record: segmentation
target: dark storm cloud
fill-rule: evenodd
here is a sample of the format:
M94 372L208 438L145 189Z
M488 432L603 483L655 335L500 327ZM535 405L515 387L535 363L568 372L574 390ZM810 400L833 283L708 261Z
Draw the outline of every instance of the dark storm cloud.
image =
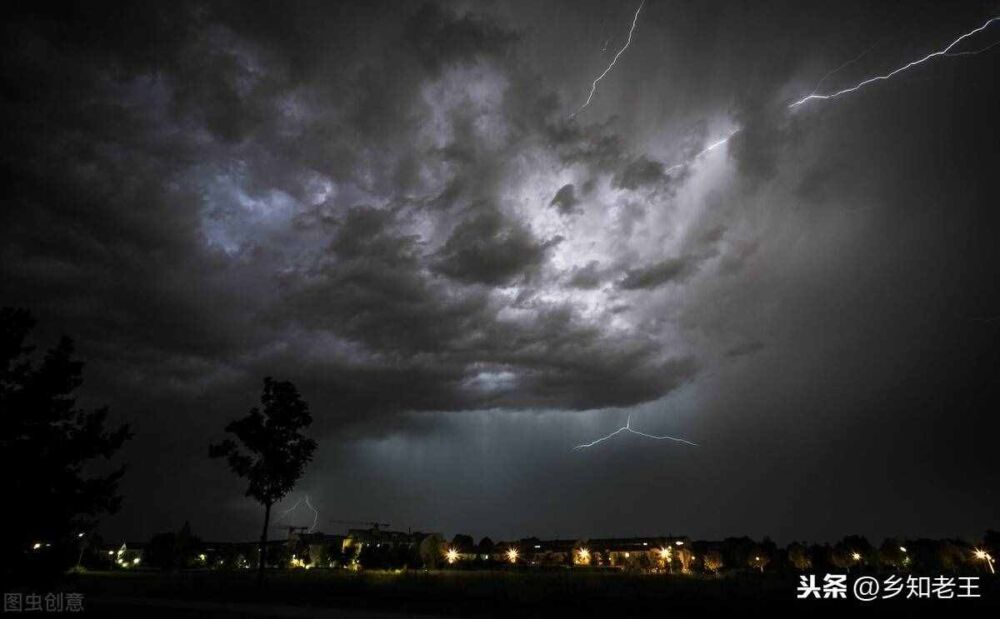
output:
M467 62L481 55L500 55L506 53L517 39L517 34L479 16L470 14L458 15L447 9L431 3L425 3L413 14L408 23L405 37L423 63L434 71L450 61Z
M573 184L567 184L561 187L552 199L549 205L557 208L560 213L565 215L572 213L579 202L575 193L575 189Z
M622 290L638 290L656 288L671 282L682 282L693 275L697 268L698 261L690 257L668 259L646 266L627 270L624 277L617 283Z
M604 276L597 261L592 261L582 267L574 268L568 282L571 287L585 289L595 289L601 285Z
M540 242L526 229L517 222L511 221L495 208L487 207L458 224L441 249L435 268L439 272L460 282L485 284L494 286L507 284L516 278L526 276L542 262L547 246L559 240Z
M640 156L626 165L619 173L615 175L612 181L613 186L633 190L646 186L658 184L667 178L663 164L643 156Z
M666 505L675 530L803 536L899 526L919 529L928 512L947 529L966 531L996 517L986 489L998 487L994 468L983 464L996 423L996 325L964 318L996 315L996 185L987 182L996 167L995 55L948 59L850 98L788 112L787 101L812 90L822 75L890 33L883 49L826 81L839 86L927 49L982 19L976 6L884 4L646 4L633 42L583 114L568 119L607 60L599 44L631 16L632 7L574 4L210 3L147 6L101 4L5 7L0 107L5 119L0 224L0 290L3 303L32 307L42 328L76 335L88 364L85 396L125 417L137 430L122 528L143 536L190 519L209 536L240 537L252 527L211 522L218 496L239 496L224 471L205 467L205 438L253 404L263 374L294 380L313 405L321 456L303 487L338 489L329 503L414 524L473 525L474 533L620 532L634 523L661 534ZM650 433L662 426L703 446L680 452L627 440L587 454L569 451L574 441L601 436L638 410ZM735 128L731 141L691 162L691 158Z

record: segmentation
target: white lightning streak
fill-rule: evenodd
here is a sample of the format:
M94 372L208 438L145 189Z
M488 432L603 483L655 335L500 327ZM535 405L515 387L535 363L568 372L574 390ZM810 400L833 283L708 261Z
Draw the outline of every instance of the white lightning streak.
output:
M990 26L995 21L999 21L1000 17L992 17L979 27L960 36L944 48L929 54L917 60L908 63L888 73L869 78L853 86L828 94L821 94L813 93L789 105L789 108L794 108L811 100L825 100L835 98L858 90L875 82L888 80L900 73L939 56L948 56L950 51L964 40L981 32Z
M612 69L619 58L629 46L636 27L639 14L644 5L645 0L642 0L634 15L630 30L629 31L627 40L621 49L617 52L608 66L593 82L589 93L586 102L569 117L572 118L588 107L596 91L597 85Z
M817 93L820 89L825 81L837 73L851 65L859 61L867 55L877 44L870 47L854 58L842 64L828 72L822 77L813 89L812 93Z
M297 508L301 504L303 499L301 497L293 506L281 512L275 522L275 524L287 516Z
M986 47L981 49L968 51L958 52L952 52L945 55L951 57L956 57L974 55L978 55L986 52L1000 45L1000 40Z
M304 502L306 506L313 512L313 520L307 532L313 532L318 522L319 516L318 510L312 505L308 494L305 494L293 505L290 508L283 510L275 521L275 525L298 508Z
M631 428L631 417L629 414L626 425L603 437L597 439L591 442L578 445L573 448L575 450L583 449L591 447L611 438L622 432L627 432L655 440L668 440L685 444L697 447L697 444L680 438L669 436L661 436L653 435L638 431Z
M668 174L674 171L685 167L696 161L704 155L721 146L727 143L732 137L738 133L741 129L738 128L733 130L725 137L709 145L685 161L681 163L673 165L665 169L665 173Z
M308 508L313 511L314 517L312 523L307 532L311 533L315 530L319 517L319 512L311 503L308 495L305 495L305 503Z

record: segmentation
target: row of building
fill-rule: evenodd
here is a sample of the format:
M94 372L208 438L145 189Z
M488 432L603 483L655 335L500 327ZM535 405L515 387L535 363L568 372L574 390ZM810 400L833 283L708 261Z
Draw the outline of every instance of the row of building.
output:
M343 535L291 530L287 539L268 542L268 565L275 567L360 567L365 552L386 555L416 557L424 567L455 566L490 563L529 566L561 566L625 568L632 566L647 569L666 569L676 560L685 571L693 558L688 537L649 537L541 540L534 538L493 543L486 539L476 543L464 536L458 536L450 542L438 533L388 530L376 527L350 529ZM192 554L191 567L254 567L259 550L258 542L200 542ZM102 550L108 565L123 568L154 566L148 544L126 544Z

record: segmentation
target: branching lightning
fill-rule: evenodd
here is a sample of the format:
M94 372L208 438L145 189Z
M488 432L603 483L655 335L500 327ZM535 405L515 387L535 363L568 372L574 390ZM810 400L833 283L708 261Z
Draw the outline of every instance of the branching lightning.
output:
M319 517L319 511L312 505L308 494L305 494L293 505L289 508L282 511L279 515L275 522L279 522L297 509L301 505L304 503L313 513L313 520L307 531L308 533L312 533L315 529L317 525Z
M828 79L842 70L858 62L866 56L869 52L875 48L877 44L870 47L857 56L847 61L835 68L827 72L817 83L813 89L813 93L818 92L827 79Z
M888 80L902 72L940 56L971 55L971 53L950 53L953 49L963 41L985 30L994 22L1000 20L1000 17L992 17L979 27L961 35L942 49L931 53L917 60L912 61L888 73L866 79L850 87L828 94L821 94L814 92L801 99L790 104L788 108L794 108L811 100L826 100L831 99L854 92L866 86L876 82ZM994 46L991 46L973 53L981 53L988 50Z
M626 432L647 438L657 440L668 440L685 444L692 446L698 446L697 444L680 438L669 436L659 436L650 434L635 430L631 426L631 415L628 415L626 425L603 437L597 439L591 442L578 445L572 449L578 450L592 447L613 437L623 432Z
M308 508L313 512L313 520L307 532L312 533L315 529L318 522L319 516L319 512L311 503L308 495L305 495L305 503Z
M951 52L945 55L948 57L957 57L974 55L978 55L986 52L1000 45L1000 41L998 41L993 43L986 47L976 50L957 52Z
M639 14L643 7L645 0L641 0L640 4L634 15L627 39L624 45L615 55L608 66L597 78L593 80L591 88L585 103L570 116L571 119L589 106L596 91L597 85L612 69L619 58L629 46L636 27Z
M859 90L874 83L888 80L905 71L938 57L951 57L975 55L985 53L1000 45L999 41L977 50L953 52L953 50L964 41L982 32L995 22L1000 20L1000 15L989 19L980 26L959 36L942 49L932 52L921 58L910 62L887 73L868 78L850 87L826 94L817 92L830 77L865 57L875 46L870 47L860 54L826 73L816 84L812 93L788 105L789 110L813 100L824 100L833 99ZM572 449L579 450L593 447L623 433L628 433L655 440L667 440L697 447L696 443L673 436L658 436L632 429L630 414L625 425L604 436L590 442L577 445ZM586 101L570 118L574 117L589 106L596 91L597 85L612 69L619 58L630 45L640 12L645 4L642 0L634 15L627 39L622 48L617 52L609 65L593 82ZM724 137L710 144L686 160L665 169L667 174L685 168L710 152L725 144L743 129L737 127ZM990 317L982 320L988 322L1000 319L1000 317Z

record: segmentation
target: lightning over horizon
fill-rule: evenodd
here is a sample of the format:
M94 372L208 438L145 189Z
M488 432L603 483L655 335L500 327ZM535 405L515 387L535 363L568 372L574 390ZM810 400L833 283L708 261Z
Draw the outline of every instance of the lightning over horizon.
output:
M319 518L319 512L312 504L308 494L304 494L295 504L281 512L274 522L276 524L293 512L301 505L304 503L313 513L313 519L311 524L306 531L310 533L314 531L317 525Z
M633 34L636 28L639 14L646 0L642 0L634 15L627 39L624 45L615 55L607 67L597 78L593 80L591 88L585 103L572 114L569 118L573 118L586 108L591 102L596 91L597 85L612 69L615 65L620 57L631 44Z
M946 56L973 55L987 51L996 45L996 43L985 48L974 52L967 52L951 53L951 50L965 40L985 30L994 22L1000 20L1000 16L991 18L977 28L963 34L954 40L942 49L932 52L917 60L912 61L885 74L875 76L864 80L850 87L827 94L821 94L814 92L790 104L788 108L793 109L811 100L824 100L833 99L859 90L866 86L876 82L888 80L902 72L940 56Z
M577 450L590 448L615 436L623 432L626 432L647 438L657 440L668 440L685 444L696 447L699 446L697 444L680 438L666 435L662 436L654 435L635 430L631 426L631 415L628 415L626 425L609 434L590 442L577 445L572 449Z

